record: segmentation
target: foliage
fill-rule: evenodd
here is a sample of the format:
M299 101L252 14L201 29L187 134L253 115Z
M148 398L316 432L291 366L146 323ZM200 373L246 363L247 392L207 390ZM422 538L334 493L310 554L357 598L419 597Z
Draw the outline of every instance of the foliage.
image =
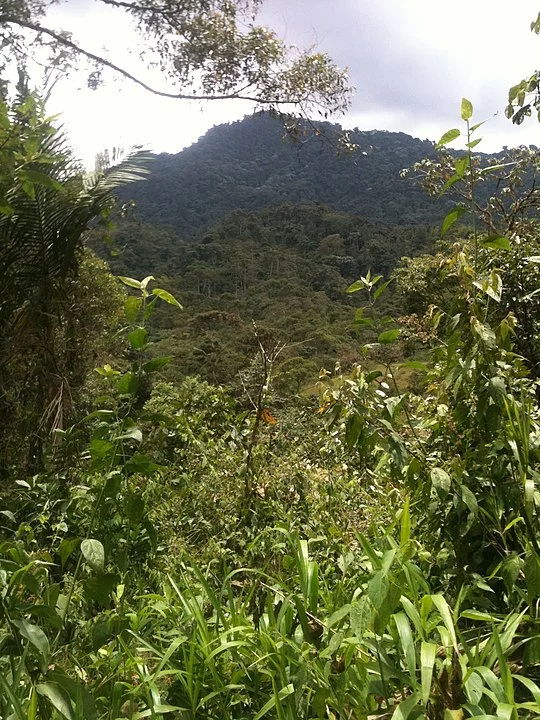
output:
M193 242L183 242L167 229L132 223L121 224L111 233L113 242L110 263L117 272L132 274L142 263L157 276L162 276L184 301L187 310L180 317L172 311L155 316L155 326L162 338L156 345L156 351L176 356L168 372L170 379L195 373L214 384L227 383L237 387L236 375L259 350L251 325L253 319L270 344L287 343L275 367L288 367L289 378L297 377L297 389L314 382L321 366L333 366L337 358L346 369L358 358L357 332L351 326L351 311L354 301L346 292L347 285L370 268L385 273L389 273L402 253L414 254L431 247L433 232L427 228L381 226L356 217L334 212L320 205L284 205L251 214L236 212Z
M232 123L214 127L193 145L175 155L157 155L148 181L128 187L121 197L136 201L138 219L146 223L171 226L179 237L186 239L222 220L236 210L253 211L290 202L297 204L321 202L335 211L361 216L373 222L394 225L426 225L439 221L450 206L449 201L435 202L413 184L400 177L400 171L425 157L433 157L433 143L428 140L418 140L403 133L351 130L348 136L357 149L353 152L337 153L336 146L344 130L337 124L308 122L300 123L296 142L287 141L281 124L268 113L258 113Z
M187 100L248 99L270 108L292 107L299 113L317 110L322 114L343 112L349 105L351 93L346 73L338 68L326 54L302 52L289 47L270 30L255 23L259 0L182 0L174 2L155 0L143 3L101 0L102 5L112 9L136 31L134 40L141 63L133 68L121 66L106 54L97 54L86 49L66 30L50 26L47 12L54 0L26 0L19 2L4 0L0 6L0 21L2 45L19 65L25 66L36 53L47 66L58 72L65 72L82 60L90 61L88 84L92 89L98 86L108 70L156 95ZM158 71L168 83L163 87L146 80L148 68ZM9 66L5 61L2 72Z
M90 307L84 310L85 301L96 305L97 283L89 294L83 282L90 280L91 260L87 261L85 273L80 273L85 238L94 223L109 216L115 204L113 190L120 184L142 176L141 158L128 161L105 173L85 176L76 165L61 133L53 130L41 104L30 94L15 104L12 111L4 102L1 107L6 121L2 130L1 165L10 169L9 186L2 199L3 211L0 215L0 276L2 283L2 296L0 302L0 325L3 347L0 365L3 386L2 415L12 414L12 397L18 396L15 411L21 415L22 427L15 431L28 436L27 461L30 467L40 467L44 440L49 433L64 429L73 418L73 401L88 369L78 355L105 328L108 321L103 316L108 300L114 302L114 292L101 303L102 311L95 316L96 326L91 329ZM18 386L15 394L8 389L15 377ZM97 280L99 265L94 261L93 269ZM102 282L106 285L106 271L102 268ZM25 453L18 447L19 456L22 461ZM3 455L8 451L3 440ZM3 426L9 432L9 423Z
M352 316L363 331L362 361L347 370L321 371L319 407L311 397L284 401L272 386L282 370L275 363L285 346L258 324L253 335L259 355L241 375L243 395L234 401L228 391L195 377L163 383L161 374L172 358L158 355L150 337L159 303L177 312L181 304L150 275L141 281L123 275L121 346L116 357L98 367L71 428L65 427L48 468L36 473L13 472L0 497L0 716L52 720L139 718L321 720L384 719L397 720L532 719L540 716L539 642L540 552L540 411L532 358L515 352L525 328L537 342L537 327L509 307L535 300L537 288L518 285L520 264L537 265L535 222L528 216L517 234L486 238L479 228L477 206L480 167L475 160L471 103L464 99L461 110L467 133L466 162L455 162L451 186L464 183L471 223L459 229L453 209L442 224L456 240L435 257L406 262L398 275L402 284L416 284L431 308L419 322L422 355L403 362L403 345L413 342L415 323L395 321L389 313L394 284L368 268L347 288ZM307 210L306 232L294 225L283 232L281 263L291 247L316 245L320 263L348 248L350 219ZM87 254L77 277L62 278L73 301L76 280L113 290L99 263ZM264 224L247 219L244 230L265 248ZM88 287L77 312L93 314ZM341 222L341 232L327 232L326 223ZM219 230L227 244L227 222ZM54 205L55 194L42 200Z

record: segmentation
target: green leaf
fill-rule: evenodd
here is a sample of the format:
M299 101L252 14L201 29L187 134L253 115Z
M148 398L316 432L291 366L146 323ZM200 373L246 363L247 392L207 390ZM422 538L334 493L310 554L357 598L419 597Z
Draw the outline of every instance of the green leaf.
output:
M347 288L347 293L353 293L363 289L366 289L366 285L362 280L358 280L354 282Z
M150 281L155 280L154 276L150 275L151 276L146 276L140 283L141 289L145 291Z
M161 469L160 466L153 462L144 454L135 454L126 462L125 467L126 471L130 474L135 474L147 476L151 476Z
M526 556L523 570L525 577L529 607L532 613L534 607L535 609L537 599L540 595L540 560L533 550L529 550Z
M436 645L430 642L422 641L420 654L421 672L422 702L426 705L431 693L432 679L437 649Z
M131 372L127 372L118 380L117 384L117 388L119 393L125 395L133 394L137 391L138 385L138 377Z
M501 236L490 236L481 242L482 247L490 249L500 249L508 251L512 250L508 238Z
M461 485L459 489L460 490L461 498L464 503L472 514L475 516L478 510L478 505L476 497L472 491L468 487Z
M81 551L85 559L92 569L99 571L103 571L104 567L105 557L104 548L101 542L95 539L84 539L81 544Z
M370 628L373 609L370 599L366 596L362 596L359 600L352 603L350 607L350 623L351 629L358 639L358 640L362 640L365 632Z
M467 697L473 705L479 705L484 692L484 684L480 675L476 672L472 672L468 679L465 680L464 685L464 689Z
M432 484L435 489L440 493L438 494L444 495L448 493L450 489L451 485L451 481L450 477L446 471L441 468L436 467L431 469L430 475Z
M37 685L36 688L37 692L42 696L47 698L54 708L60 713L62 717L68 720L75 720L75 714L68 694L62 687L61 685L55 682L45 682Z
M60 671L52 670L47 673L46 680L56 683L66 691L74 706L77 720L97 720L97 713L95 701L91 694L81 682L71 678Z
M408 361L400 364L398 368L409 368L420 371L427 371L429 368L427 363L411 360L413 361Z
M337 624L345 617L350 614L351 606L348 604L346 604L333 613L327 620L325 623L326 627L330 628Z
M140 311L142 304L142 298L134 296L129 296L126 300L124 304L124 312L126 319L129 323L134 323L136 320Z
M431 595L431 599L439 612L449 634L456 653L459 653L456 634L451 612L446 599L441 594Z
M142 349L146 345L148 337L148 333L146 329L142 327L138 327L128 334L128 339L133 349Z
M126 515L132 522L136 524L140 523L144 516L145 510L145 504L143 498L139 495L132 493L131 492L127 499L126 506Z
M456 159L455 164L455 172L457 176L461 179L464 175L467 168L469 164L469 158L467 154Z
M289 684L283 688L268 701L262 708L254 717L253 720L259 720L275 707L276 703L280 703L286 698L294 693L294 684Z
M26 712L24 712L19 700L10 683L7 682L2 673L0 673L0 688L3 692L3 699L8 698L14 711L14 714L9 716L9 720L13 719L16 720L28 720L28 716Z
M373 294L373 300L377 300L379 297L393 281L393 279L390 279L378 287Z
M131 278L123 276L118 276L118 280L119 280L124 284L128 286L136 289L141 290L142 288L141 282Z
M60 544L57 552L60 557L62 568L64 567L66 562L69 557L79 544L80 540L79 538L69 538L71 539L64 538Z
M177 307L183 310L183 306L176 300L172 294L163 289L159 288L154 288L152 292L157 297L169 304Z
M466 148L467 147L470 149L472 149L482 142L482 138L478 138L466 144Z
M393 615L403 651L408 672L413 686L416 684L416 656L414 643L410 623L404 612Z
M473 106L471 102L467 99L463 98L461 102L461 116L462 120L467 121L472 117L473 113Z
M95 437L90 440L90 454L93 461L97 462L109 457L114 450L115 446L112 442L102 438Z
M443 196L449 188L450 188L455 184L461 180L460 176L456 174L455 174L447 180L443 186L439 193L439 197Z
M377 572L369 582L368 584L367 593L369 598L376 609L380 608L384 601L388 592L389 587L389 583L387 575L383 570Z
M163 357L155 358L143 364L143 368L144 372L149 373L155 372L165 366L173 359L171 355L167 357Z
M400 334L400 331L397 327L396 329L388 330L383 332L378 335L377 342L383 344L389 344L395 342L398 338Z
M411 522L410 515L409 498L407 497L402 511L401 520L400 539L400 543L402 550L406 547L410 540L411 534Z
M455 128L446 132L441 138L435 147L437 149L446 145L450 143L459 137L460 137L461 133L459 129Z
M401 702L395 709L392 715L391 720L407 720L411 714L417 706L420 698L420 694L415 692L409 697Z
M467 213L469 211L465 208L461 207L456 207L451 210L445 217L441 227L441 235L445 234L450 228L462 215Z
M29 621L22 619L13 619L11 623L17 627L21 635L31 643L37 650L42 660L45 664L48 662L50 650L48 638L40 627L29 622Z
M31 182L45 187L59 191L64 191L64 186L52 177L40 171L29 169L24 169L24 177Z
M142 431L135 425L133 425L115 439L120 440L134 440L139 443L142 442L143 438Z
M120 582L120 575L110 573L104 574L100 573L98 576L85 579L82 583L86 597L92 601L98 603L104 607L110 604L113 592L115 592L117 587Z
M484 176L504 169L509 166L515 165L517 163L505 163L503 164L499 164L486 167L481 169L478 174L481 176Z

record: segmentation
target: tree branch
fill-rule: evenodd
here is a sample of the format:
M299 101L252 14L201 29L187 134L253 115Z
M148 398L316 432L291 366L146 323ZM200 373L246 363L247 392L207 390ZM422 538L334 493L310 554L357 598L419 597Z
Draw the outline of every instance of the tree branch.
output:
M173 93L160 90L149 85L128 71L103 57L86 50L64 36L50 29L29 21L13 16L4 14L0 16L0 24L10 24L31 30L37 33L41 33L50 37L63 46L70 49L79 54L100 65L108 68L153 94L162 97L174 99L198 101L221 100L242 100L269 105L297 105L302 102L298 99L261 98L255 95L243 94L244 89L234 92L216 95L181 93Z

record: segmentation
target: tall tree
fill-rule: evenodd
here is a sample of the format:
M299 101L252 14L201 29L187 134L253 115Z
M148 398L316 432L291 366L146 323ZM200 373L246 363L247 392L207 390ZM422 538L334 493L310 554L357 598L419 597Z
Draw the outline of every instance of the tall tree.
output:
M83 256L85 236L95 222L110 213L115 203L113 191L120 183L141 178L145 171L140 166L141 158L119 165L108 172L91 175L83 174L71 154L61 133L54 129L39 101L29 95L12 109L0 103L0 166L3 170L2 207L0 214L0 329L1 336L0 357L0 425L7 433L18 412L28 421L27 430L30 460L39 460L42 441L51 430L63 428L69 414L73 382L85 360L77 351L81 330L80 307L73 291ZM13 407L13 380L16 376L19 388L18 400Z
M107 69L159 96L193 100L242 99L253 100L266 108L293 107L296 112L305 113L317 109L324 115L346 110L351 94L346 71L340 70L325 53L298 52L285 44L269 29L256 24L256 16L261 0L95 0L96 13L104 5L128 16L142 40L136 49L142 63L136 68L126 67L108 55L94 53L65 30L50 25L47 12L58 0L0 0L0 39L5 65L9 56L22 65L41 48L47 54L49 65L66 69L83 58L91 63L88 81L91 87L99 85ZM145 69L153 66L164 85L150 84L145 78Z

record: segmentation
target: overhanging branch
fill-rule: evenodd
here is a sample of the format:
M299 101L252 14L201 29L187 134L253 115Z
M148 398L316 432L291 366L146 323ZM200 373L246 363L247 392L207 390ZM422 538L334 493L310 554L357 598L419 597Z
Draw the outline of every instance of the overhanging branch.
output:
M297 99L262 98L255 95L245 94L243 90L229 93L209 95L205 94L173 93L160 90L148 84L128 71L103 57L95 54L83 48L64 36L50 29L30 21L23 20L14 16L5 14L0 16L0 25L7 24L15 25L39 33L49 36L61 45L72 50L76 53L102 66L110 69L156 96L174 99L198 101L221 100L242 100L269 105L296 105L301 102Z

